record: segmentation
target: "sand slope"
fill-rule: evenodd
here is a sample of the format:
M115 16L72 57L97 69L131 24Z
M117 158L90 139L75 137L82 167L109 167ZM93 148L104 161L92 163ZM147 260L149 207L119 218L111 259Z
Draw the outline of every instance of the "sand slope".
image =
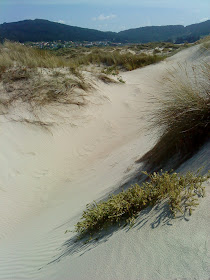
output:
M197 46L181 52L163 62L130 72L121 74L127 84L107 85L98 82L96 91L91 93L89 105L81 108L73 107L60 109L58 115L49 115L55 124L48 132L41 128L9 121L2 116L0 126L0 156L1 160L0 177L0 279L105 279L115 280L132 279L165 279L184 278L207 279L210 274L208 269L210 221L209 211L210 199L209 192L193 215L189 220L178 219L171 221L166 214L164 203L153 209L146 209L140 216L134 228L112 229L104 233L104 238L86 245L73 242L75 234L70 232L64 235L65 229L73 229L87 203L105 196L120 186L135 174L141 166L133 163L154 144L156 137L153 133L149 134L146 130L147 124L146 112L152 109L151 96L158 95L163 85L159 82L169 68L180 62L199 63L201 57ZM181 172L204 164L208 165L209 153L209 143L198 154L181 167ZM56 108L48 108L54 112Z

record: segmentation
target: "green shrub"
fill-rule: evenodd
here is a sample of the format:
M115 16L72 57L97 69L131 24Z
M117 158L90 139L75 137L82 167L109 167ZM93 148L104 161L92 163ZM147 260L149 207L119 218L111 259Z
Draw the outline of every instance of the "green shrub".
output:
M162 200L166 200L172 213L175 215L180 211L183 215L188 210L190 215L193 209L198 205L198 197L204 196L205 191L202 183L210 177L209 175L205 177L197 174L195 175L189 172L185 175L174 173L165 172L161 174L159 173L148 174L147 172L143 172L149 177L149 181L144 183L141 187L137 184L125 191L119 193L119 194L110 196L109 200L96 203L88 204L86 209L83 213L81 220L75 226L76 230L81 236L87 233L92 234L103 229L107 226L112 224L119 223L123 220L125 220L132 225L135 221L136 217L141 210L150 205L154 205Z

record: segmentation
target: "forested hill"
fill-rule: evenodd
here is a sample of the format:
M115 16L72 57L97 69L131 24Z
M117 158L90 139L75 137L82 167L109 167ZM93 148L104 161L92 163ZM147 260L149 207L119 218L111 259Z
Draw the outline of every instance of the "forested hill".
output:
M55 41L59 40L68 41L104 41L106 40L116 42L133 42L144 43L158 41L166 41L171 40L175 41L180 38L184 39L194 37L198 38L201 36L210 34L210 20L201 23L189 25L185 27L181 25L155 26L143 27L122 31L118 33L114 32L104 32L92 29L82 28L58 23L40 19L34 20L27 20L11 23L5 23L0 25L0 38L14 41L25 42L29 41L33 42L46 41Z
M7 39L15 41L23 42L32 41L30 42L47 41L54 41L58 40L71 41L89 41L110 40L114 40L117 33L108 32L104 32L96 30L84 28L76 27L40 19L34 20L27 20L11 23L5 23L0 26L0 38Z
M119 32L118 34L122 40L124 39L129 41L136 42L140 42L144 43L156 41L163 41L172 40L176 42L177 38L183 37L183 39L193 37L191 36L198 37L210 34L210 20L206 21L201 23L195 24L190 25L185 27L181 25L156 26L143 27L139 28L131 29Z

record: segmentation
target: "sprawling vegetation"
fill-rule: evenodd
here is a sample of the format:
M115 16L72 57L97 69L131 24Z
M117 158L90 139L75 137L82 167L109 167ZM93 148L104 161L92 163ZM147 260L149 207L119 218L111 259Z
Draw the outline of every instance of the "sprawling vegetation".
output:
M206 176L206 177L195 174L189 172L185 175L167 172L150 174L143 172L149 177L149 181L145 182L141 187L137 184L127 190L111 196L107 201L97 202L87 205L86 209L83 213L81 220L76 225L76 232L80 233L80 238L87 233L91 235L103 229L109 225L126 221L127 223L134 224L135 219L141 210L149 206L152 206L165 199L169 206L170 211L175 217L177 213L186 214L187 211L191 215L192 211L198 204L198 198L203 197L205 193L205 189L202 183L208 179L210 175Z

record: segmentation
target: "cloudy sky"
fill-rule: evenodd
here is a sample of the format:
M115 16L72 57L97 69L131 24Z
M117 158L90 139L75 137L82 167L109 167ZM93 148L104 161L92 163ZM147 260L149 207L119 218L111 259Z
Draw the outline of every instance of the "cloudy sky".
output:
M178 24L187 25L200 22L209 19L210 4L210 0L0 0L0 23L7 22L13 22L26 19L33 19L37 18L42 19L46 19L70 25L97 29L104 31L117 31L144 26Z

